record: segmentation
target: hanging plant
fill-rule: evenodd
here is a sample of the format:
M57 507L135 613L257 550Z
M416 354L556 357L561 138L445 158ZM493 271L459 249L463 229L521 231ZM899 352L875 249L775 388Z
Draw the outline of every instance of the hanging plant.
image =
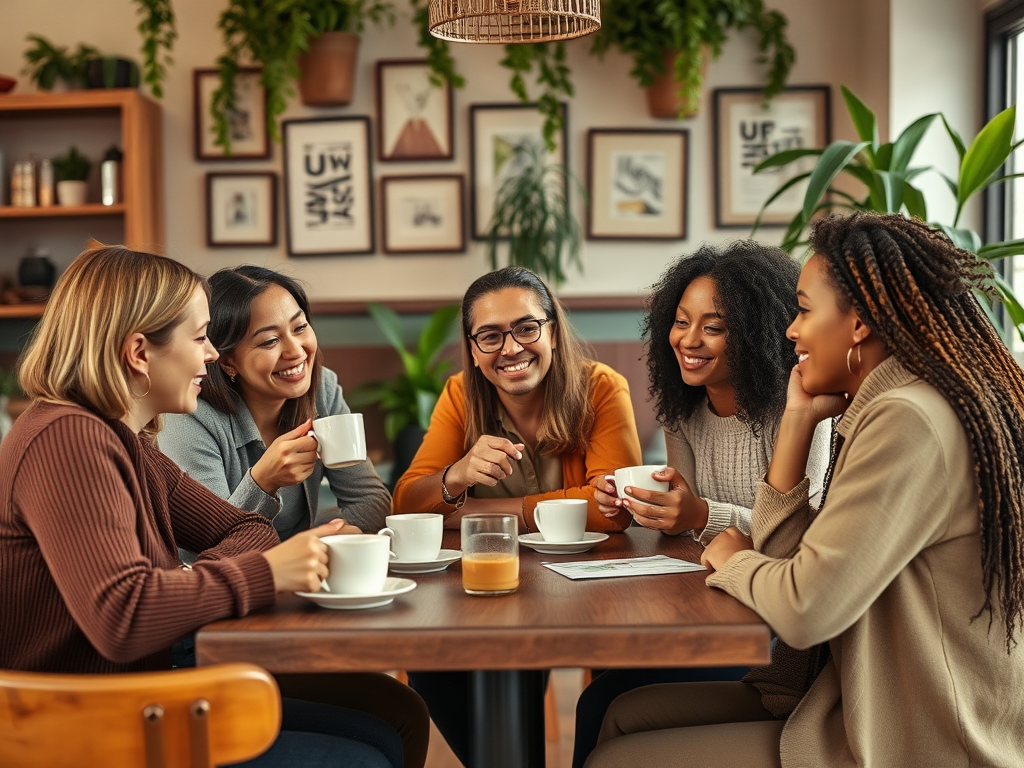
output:
M163 93L162 85L167 73L167 67L174 63L170 53L177 38L176 19L170 0L134 0L137 6L137 14L141 17L137 29L142 37L143 71L143 79L155 98L162 98Z

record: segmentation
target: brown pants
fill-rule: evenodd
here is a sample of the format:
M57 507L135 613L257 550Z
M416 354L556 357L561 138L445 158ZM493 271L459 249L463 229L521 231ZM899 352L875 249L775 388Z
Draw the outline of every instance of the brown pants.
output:
M635 689L616 698L606 714L597 747L586 762L586 768L617 768L640 765L653 768L780 768L780 740L784 721L777 720L762 706L759 692L751 686L738 682L708 682L652 685Z
M411 688L385 674L377 673L328 673L324 674L275 674L282 696L357 710L371 714L391 724L402 739L405 768L423 768L426 761L429 738L429 716L425 703Z

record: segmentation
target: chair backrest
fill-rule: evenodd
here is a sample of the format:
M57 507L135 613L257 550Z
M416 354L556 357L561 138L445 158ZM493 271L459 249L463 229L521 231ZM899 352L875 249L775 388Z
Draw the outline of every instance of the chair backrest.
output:
M275 681L264 670L252 664L232 663L194 669L113 675L74 675L31 673L0 670L0 766L7 768L73 768L104 765L155 768L201 768L248 759L264 752L272 743L280 730L281 712L280 695Z

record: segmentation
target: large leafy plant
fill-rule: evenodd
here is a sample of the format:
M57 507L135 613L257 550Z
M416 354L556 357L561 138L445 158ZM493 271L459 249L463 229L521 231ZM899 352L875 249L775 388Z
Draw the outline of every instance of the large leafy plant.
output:
M450 336L460 310L458 305L447 305L434 311L420 335L415 349L408 349L402 337L400 322L396 313L387 307L377 304L368 304L368 311L387 340L400 355L404 371L390 380L365 384L353 390L349 397L351 403L359 407L376 403L385 415L384 427L387 438L393 442L404 427L411 426L428 427L434 407L446 381L449 361L437 359Z
M288 101L294 94L294 83L300 75L298 57L308 50L311 40L324 32L340 31L361 34L368 22L380 25L393 24L395 16L392 0L230 0L218 21L226 50L217 60L221 82L212 99L211 110L217 135L216 143L230 152L229 116L235 109L235 80L241 67L253 63L262 66L261 81L266 90L268 110L267 133L275 140L281 140L275 119L286 110Z
M633 60L631 74L644 88L652 85L657 77L665 74L665 52L675 52L673 71L682 104L681 115L696 113L702 88L705 47L713 59L717 59L730 32L752 29L758 33L760 54L757 61L768 66L764 96L769 99L783 89L796 55L785 34L787 20L780 12L766 9L762 0L605 0L602 4L602 26L594 38L592 52L600 57L611 48L616 48Z
M67 47L56 45L40 35L28 35L26 39L32 44L24 53L26 65L23 71L42 90L52 90L59 81L64 81L68 86L80 88L85 85L85 65L88 60L98 55L98 49L80 43L75 51L69 52Z
M844 85L840 89L860 141L837 140L824 148L801 148L782 151L767 158L755 167L754 173L785 167L806 157L818 157L813 170L794 175L768 198L761 213L783 193L795 185L807 181L807 187L802 208L791 221L784 235L782 247L790 252L805 243L804 233L814 216L823 211L834 209L906 214L928 222L945 233L956 245L990 262L1024 253L1024 239L984 244L977 232L960 224L962 214L973 197L992 186L1024 174L1001 175L1001 170L1015 149L1024 141L1014 143L1015 107L1011 106L990 120L968 145L941 113L924 115L912 123L892 142L880 143L876 115ZM959 157L957 176L953 178L928 166L913 166L915 153L928 130L936 120L940 120ZM930 222L924 194L914 181L925 172L939 172L957 203L953 222ZM996 271L992 287L1000 298L1018 334L1024 339L1024 310L1011 285ZM861 187L859 193L834 184L841 175L855 180ZM989 310L988 303L982 300L982 306Z

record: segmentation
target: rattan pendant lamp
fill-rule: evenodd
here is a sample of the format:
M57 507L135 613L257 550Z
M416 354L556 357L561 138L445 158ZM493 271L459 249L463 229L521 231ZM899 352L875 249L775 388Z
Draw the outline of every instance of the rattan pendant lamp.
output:
M531 43L572 39L597 31L600 27L600 0L430 0L428 10L430 32L436 37L451 41L474 43Z

